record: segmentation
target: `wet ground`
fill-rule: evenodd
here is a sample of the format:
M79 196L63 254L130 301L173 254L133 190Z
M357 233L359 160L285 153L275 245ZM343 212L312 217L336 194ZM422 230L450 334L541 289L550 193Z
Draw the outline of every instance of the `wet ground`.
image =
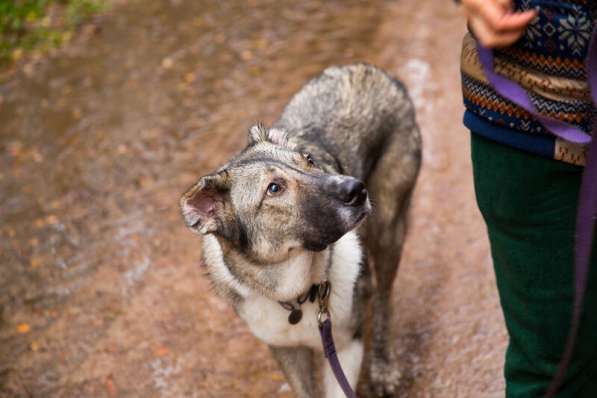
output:
M501 367L506 340L482 221L474 203L467 135L460 122L462 111L457 62L464 25L458 9L450 1L418 0L384 1L302 1L250 0L246 1L118 0L107 14L84 28L69 46L45 60L22 64L18 73L0 88L0 397L240 397L291 396L280 391L285 381L265 346L256 340L225 304L213 295L199 265L200 249L197 238L184 229L177 207L178 197L198 176L216 167L244 145L247 126L259 120L271 123L300 84L328 65L359 60L378 64L404 80L416 102L425 145L423 170L415 196L410 233L396 286L394 322L402 376L399 397L490 397L503 390Z

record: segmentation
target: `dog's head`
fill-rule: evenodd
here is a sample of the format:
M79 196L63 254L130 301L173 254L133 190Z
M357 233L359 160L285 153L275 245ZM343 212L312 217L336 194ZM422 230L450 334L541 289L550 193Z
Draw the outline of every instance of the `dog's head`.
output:
M291 250L321 251L358 225L371 209L366 189L362 182L352 177L324 172L310 154L298 152L288 145L285 132L277 129L266 129L261 126L254 126L249 132L249 146L240 154L214 173L203 177L182 196L180 203L185 222L190 229L201 234L215 234L229 243L233 248L257 263L274 264L287 259Z

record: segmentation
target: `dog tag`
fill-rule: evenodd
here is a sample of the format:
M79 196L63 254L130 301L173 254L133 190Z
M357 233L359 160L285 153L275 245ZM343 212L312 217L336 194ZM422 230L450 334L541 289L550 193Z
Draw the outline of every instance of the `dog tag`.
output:
M303 315L302 310L298 309L293 309L290 314L288 318L288 320L290 324L294 325L300 322L302 318Z

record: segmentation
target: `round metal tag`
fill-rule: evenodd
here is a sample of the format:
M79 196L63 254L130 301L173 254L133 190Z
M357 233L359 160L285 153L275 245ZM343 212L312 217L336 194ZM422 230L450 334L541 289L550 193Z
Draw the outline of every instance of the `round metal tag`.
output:
M298 309L293 309L289 315L288 320L290 324L294 325L300 322L302 318L303 315L302 310Z

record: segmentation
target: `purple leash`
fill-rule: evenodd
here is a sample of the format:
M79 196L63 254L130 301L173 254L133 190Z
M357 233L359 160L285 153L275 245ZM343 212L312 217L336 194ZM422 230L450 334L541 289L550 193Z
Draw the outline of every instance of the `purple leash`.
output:
M497 93L524 109L540 122L550 133L569 142L583 144L590 144L580 189L576 223L575 266L575 294L571 325L564 352L561 359L558 370L545 396L547 398L555 397L563 381L573 353L582 315L584 297L586 289L597 211L597 119L593 124L593 139L583 131L570 124L541 115L532 102L527 92L519 85L506 78L495 73L494 66L493 51L477 43L477 48L480 60L486 77ZM597 27L593 33L587 57L587 72L592 101L597 107Z
M332 333L332 325L330 320L328 317L319 327L319 329L323 345L324 353L327 359L337 381L347 398L356 398L356 394L351 387L343 371L337 355Z
M332 334L332 327L331 318L328 309L328 303L331 292L331 285L327 280L320 285L318 296L319 310L317 318L324 353L337 381L347 398L358 398L349 383L342 369L336 350Z

